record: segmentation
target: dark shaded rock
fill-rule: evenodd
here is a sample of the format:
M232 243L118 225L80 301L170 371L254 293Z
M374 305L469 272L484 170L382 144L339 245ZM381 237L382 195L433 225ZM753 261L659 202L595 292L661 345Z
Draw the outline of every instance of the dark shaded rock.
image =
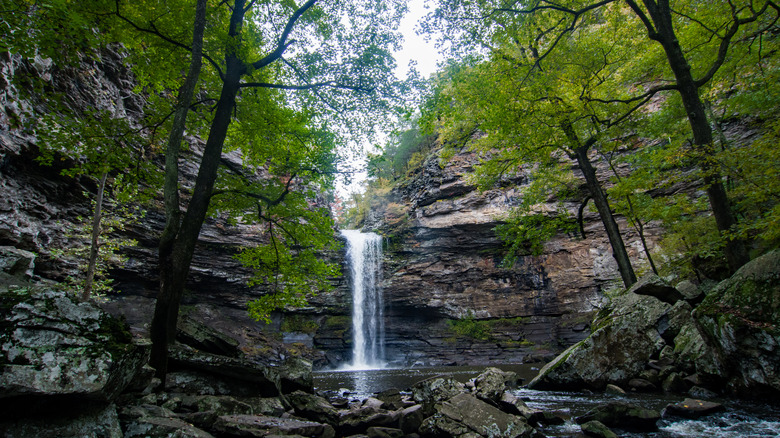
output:
M286 399L291 407L294 409L296 415L316 422L332 424L337 424L339 417L338 411L333 407L327 399L319 396L301 391L296 391L286 396Z
M195 320L186 313L179 317L177 328L177 341L194 348L208 353L232 357L239 356L238 341Z
M672 305L685 298L679 291L667 283L662 279L656 275L650 275L642 278L628 290L639 295L651 296L671 305Z
M672 416L676 416L693 419L723 411L725 408L721 404L713 402L695 399L686 398L681 402L667 405L663 412L663 417Z
M514 415L521 415L530 423L537 423L538 418L543 415L542 411L530 408L526 404L522 399L516 396L509 391L505 391L502 395L497 406L504 412Z
M184 392L208 395L231 395L248 396L252 395L269 396L275 396L279 394L277 387L276 376L265 366L251 362L243 358L233 358L201 352L180 344L169 348L170 370L166 387L179 388Z
M706 296L703 290L699 287L690 281L686 280L676 285L675 288L683 295L685 299L690 305L694 307L701 303Z
M404 432L400 429L383 427L371 427L367 429L366 435L370 438L400 438L404 436Z
M245 415L230 415L228 416L220 416L214 424L214 431L229 436L262 437L270 435L295 435L318 438L335 438L335 432L332 426L313 422L287 418Z
M618 438L618 435L616 434L605 425L599 421L593 420L585 423L581 425L581 429L584 435L591 437L602 438Z
M192 438L214 438L212 435L180 419L163 417L140 417L140 418L126 422L124 426L125 430L124 434L124 438L166 438L174 436L178 436Z
M377 400L378 403L368 403L356 409L341 413L338 422L338 427L340 434L346 436L361 433L365 433L371 427L388 427L395 428L399 426L399 419L401 415L401 411L387 411L378 408L382 404Z
M280 394L288 394L296 391L313 392L312 362L304 358L296 356L286 358L283 364L277 367L269 367L270 374L276 383Z
M633 431L648 432L657 430L657 422L661 417L658 412L628 404L616 402L613 402L598 406L585 414L575 419L578 424L583 424L593 420L598 421L611 428L618 428Z
M34 262L36 257L34 253L13 247L9 246L0 246L0 271L4 272L14 277L29 279L33 276Z
M635 378L628 381L628 386L632 391L641 392L653 392L657 391L657 387L651 382L645 379L639 378Z
M396 388L392 388L383 391L375 395L377 399L382 401L381 409L394 410L401 409L407 406L403 399L403 396L400 391Z
M663 391L667 393L685 393L688 389L688 385L679 373L673 372L665 379L661 386Z
M5 438L78 438L83 437L124 438L116 408L113 404L105 406L87 405L78 406L78 410L67 409L47 412L45 416L36 416L30 417L22 416L6 421L0 421L0 434Z
M612 394L623 395L627 393L623 389L616 385L612 384L607 384L604 392L608 394Z
M696 399L708 399L717 398L718 394L708 389L698 386L692 386L688 392L688 395Z
M422 405L415 405L401 410L398 418L399 422L398 427L407 434L417 432L419 428L422 424L425 418L423 414L423 409Z
M475 437L474 436L513 438L518 437L535 437L540 436L539 432L529 425L523 417L507 414L469 394L462 393L451 398L447 401L437 405L435 414L424 421L420 429L421 435L428 436Z

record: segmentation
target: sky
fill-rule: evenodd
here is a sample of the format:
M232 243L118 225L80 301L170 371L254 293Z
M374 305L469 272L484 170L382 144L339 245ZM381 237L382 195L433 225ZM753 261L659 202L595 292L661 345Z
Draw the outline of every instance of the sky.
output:
M427 42L423 36L417 35L417 24L424 15L431 10L425 7L429 0L408 0L408 12L402 21L399 28L404 37L402 49L394 54L397 64L395 75L400 79L405 78L409 70L409 61L415 61L417 70L423 78L427 78L437 70L437 64L443 57L435 46L435 41L433 37ZM343 199L347 199L350 193L365 191L361 184L366 177L365 171L352 176L352 184L346 185L342 182L337 183L337 193Z

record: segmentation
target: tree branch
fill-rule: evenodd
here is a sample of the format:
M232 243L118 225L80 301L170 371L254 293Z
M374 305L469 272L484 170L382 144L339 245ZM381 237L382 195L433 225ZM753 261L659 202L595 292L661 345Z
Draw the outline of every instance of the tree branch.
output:
M308 0L307 2L295 11L288 21L277 43L276 49L259 60L252 63L253 69L258 70L270 64L280 58L289 45L295 41L288 42L287 40L294 27L299 19L305 12L316 4L318 0Z

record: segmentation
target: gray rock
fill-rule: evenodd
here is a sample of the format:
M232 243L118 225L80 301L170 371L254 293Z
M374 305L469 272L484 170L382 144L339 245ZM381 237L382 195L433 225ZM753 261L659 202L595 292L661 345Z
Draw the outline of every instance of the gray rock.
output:
M466 388L463 384L450 377L437 376L437 377L430 378L417 383L412 386L412 394L415 401L423 405L426 416L431 413L434 404L447 400L452 397L463 392Z
M219 433L231 436L262 437L270 435L296 435L317 438L335 438L335 430L330 425L288 418L245 415L231 415L229 416L220 416L214 424L214 430Z
M9 246L0 246L0 271L4 272L14 277L29 279L33 276L34 264L36 256L34 253L13 247Z
M657 430L657 422L662 417L658 412L628 404L617 402L612 402L598 406L585 414L575 419L578 424L583 424L592 421L598 421L611 428L613 427L632 431L649 432Z
M296 391L286 396L286 399L294 411L297 416L314 421L322 423L337 424L339 417L338 411L333 407L327 399L313 394L306 393L302 391Z
M197 321L187 313L183 313L178 319L177 332L177 341L208 353L232 357L239 356L238 341Z
M511 386L516 386L517 377L516 373L503 371L497 368L491 367L486 369L478 376L474 380L475 395L479 398L494 404L498 403L505 391Z
M6 323L0 333L0 357L5 364L0 375L0 402L16 409L27 409L17 400L28 401L33 405L46 403L32 397L56 398L109 402L115 399L131 382L148 360L149 343L134 343L124 325L89 302L79 302L64 292L33 287L13 291L0 287L0 298L3 303L2 316Z
M416 432L422 424L425 418L423 414L422 405L414 405L400 411L399 418L399 428L408 434Z
M539 432L529 425L523 417L507 414L469 394L463 393L457 395L442 403L437 405L436 413L425 420L420 428L421 433L425 435L462 437L503 437L507 438L540 436Z
M371 427L367 429L366 435L370 438L400 438L404 436L404 432L400 429L383 427Z
M629 289L629 293L632 292L639 295L645 295L654 297L668 304L672 305L685 298L678 290L671 286L662 279L656 275L649 275L642 278Z

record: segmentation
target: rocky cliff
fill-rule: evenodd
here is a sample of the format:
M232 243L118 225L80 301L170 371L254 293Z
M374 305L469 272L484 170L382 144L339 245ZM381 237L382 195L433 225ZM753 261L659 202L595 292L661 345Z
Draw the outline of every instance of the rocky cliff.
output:
M379 210L372 212L372 226L386 237L384 281L388 356L398 363L423 365L510 362L546 358L588 335L590 315L601 304L603 292L619 283L615 263L596 213L585 212L586 240L562 234L546 244L544 255L520 257L512 268L502 268L503 248L493 231L504 213L518 202L525 175L504 181L503 188L481 192L466 180L477 158L463 152L442 166L436 157L429 158L409 181L394 191ZM80 67L57 68L44 60L24 61L4 54L2 65L0 135L0 243L37 253L36 276L60 280L73 272L75 267L54 256L53 250L74 244L63 231L89 212L89 200L81 193L96 191L93 181L61 177L58 167L43 167L36 162L37 138L28 127L29 119L46 111L45 99L19 92L20 77L41 77L50 88L67 94L70 106L111 110L119 116L138 121L143 112L144 98L130 92L133 76L121 66L121 55L110 49L84 59ZM251 321L245 311L246 303L264 291L244 285L249 273L232 257L240 246L258 240L252 226L233 226L218 218L210 218L201 233L183 306L190 316L239 340L242 349L280 359L289 349L314 355L317 366L333 366L351 359L350 297L346 278L334 278L335 292L312 297L310 307L276 315L271 326ZM126 315L136 335L144 337L157 289L156 240L164 219L152 204L144 218L126 232L139 246L124 249L128 261L112 272L117 289L104 306L113 312ZM621 221L631 255L640 258L638 237ZM188 179L194 176L190 158L197 157L199 139L189 138L194 152L180 163ZM238 155L225 155L225 166L240 164ZM651 240L658 229L650 229Z

